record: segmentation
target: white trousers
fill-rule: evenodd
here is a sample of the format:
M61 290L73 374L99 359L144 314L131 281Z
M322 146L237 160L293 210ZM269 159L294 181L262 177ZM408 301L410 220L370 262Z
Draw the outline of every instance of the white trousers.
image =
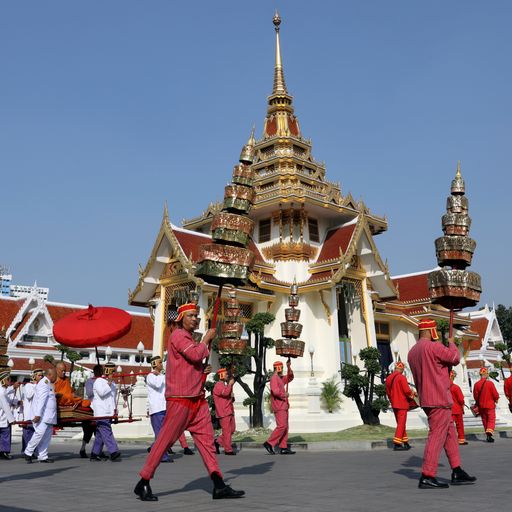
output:
M38 460L46 460L48 457L48 450L51 440L53 429L53 425L51 424L44 423L40 421L40 422L34 425L35 431L26 448L24 453L28 456L32 456L36 448L38 449Z

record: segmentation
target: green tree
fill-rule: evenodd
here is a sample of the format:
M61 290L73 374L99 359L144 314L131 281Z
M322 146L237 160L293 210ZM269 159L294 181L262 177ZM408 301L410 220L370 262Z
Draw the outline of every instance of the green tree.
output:
M386 397L385 385L379 384L375 384L375 377L381 374L380 354L377 348L373 347L363 348L359 353L359 357L365 367L362 371L357 365L348 364L344 364L341 371L341 377L345 380L344 395L354 400L358 408L362 420L365 425L380 425L379 415L381 411L386 412L390 405Z
M251 320L247 321L246 328L248 335L248 345L245 354L232 356L230 355L219 355L220 364L225 367L232 370L236 381L246 393L247 397L242 404L250 408L250 424L252 428L263 427L263 408L265 387L270 378L271 374L266 368L266 350L274 346L274 341L270 338L264 336L264 331L267 325L271 323L275 320L275 316L269 313L256 313ZM245 375L253 375L252 386L242 380ZM214 343L214 349L218 345Z
M499 304L495 311L498 323L504 340L507 345L512 345L512 307L508 307L508 308L501 304Z
M341 393L337 377L333 377L322 383L322 388L320 396L321 400L327 409L329 413L332 413L340 408L342 402Z

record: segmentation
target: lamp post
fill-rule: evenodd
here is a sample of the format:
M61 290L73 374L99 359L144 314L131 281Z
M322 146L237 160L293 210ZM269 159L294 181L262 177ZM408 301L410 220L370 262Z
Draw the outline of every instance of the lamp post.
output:
M461 362L462 369L463 375L462 374L463 379L463 383L466 383L466 371L467 361L465 356L463 356Z
M314 371L313 360L315 349L314 345L313 344L309 344L309 351L311 362L311 371L310 376L313 377L315 376Z
M30 359L29 357L28 364L29 362L31 373L35 364L35 359L31 357Z
M141 373L142 369L141 371L143 353L145 348L143 343L141 342L143 341L139 341L137 348L139 355L139 373Z
M11 370L14 366L14 363L12 359L9 359L7 365Z
M353 364L356 365L357 363L357 354L355 354L352 356L353 360Z
M109 346L108 345L105 351L105 354L106 362L109 362L111 358L113 352L111 347Z
M394 355L394 359L395 363L398 362L399 354L399 349L396 343L394 342L393 341L390 345L391 350Z

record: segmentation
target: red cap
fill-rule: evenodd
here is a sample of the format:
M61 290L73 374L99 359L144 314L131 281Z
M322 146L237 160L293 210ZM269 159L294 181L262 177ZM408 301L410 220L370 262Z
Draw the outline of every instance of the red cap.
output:
M221 374L227 374L227 369L225 368L220 368L217 372L217 373L220 377Z
M275 363L274 361L273 367L276 368L281 367L282 369L284 365L283 364L281 361L276 361Z
M433 340L438 340L439 338L436 328L437 326L435 320L429 319L422 319L419 323L418 328L420 331L423 330L430 330L431 334Z
M395 364L395 368L398 369L404 369L405 367L404 363L400 361L399 361Z
M188 303L182 305L178 307L178 315L176 319L177 322L181 321L183 317L185 312L190 311L197 311L198 309L196 304L194 303Z
M483 368L480 368L479 374L481 375L486 374L488 374L488 369L485 367L481 367Z

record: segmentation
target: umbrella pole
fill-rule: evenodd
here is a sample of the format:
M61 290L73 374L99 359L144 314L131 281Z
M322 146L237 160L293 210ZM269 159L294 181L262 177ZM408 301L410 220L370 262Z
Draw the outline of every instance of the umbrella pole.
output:
M223 288L223 283L219 284L219 288L216 300L214 307L212 322L211 327L215 329L216 327L218 313L221 301L222 290Z
M454 309L452 308L450 308L450 312L449 329L449 338L452 338L453 336L453 329L454 313Z
M96 345L95 350L96 357L97 363L98 364L100 364L99 355L98 349Z

